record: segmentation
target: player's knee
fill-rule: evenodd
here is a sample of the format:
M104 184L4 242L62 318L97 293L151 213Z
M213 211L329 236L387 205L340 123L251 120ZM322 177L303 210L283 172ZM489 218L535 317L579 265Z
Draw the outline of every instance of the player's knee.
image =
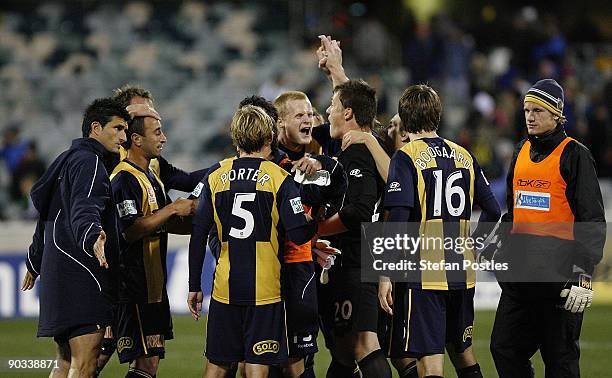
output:
M133 366L138 370L147 372L148 374L155 375L157 371L159 363L159 356L154 356L152 357L141 357L136 359Z
M69 376L79 376L88 377L95 376L96 371L97 367L97 363L96 359L77 359L73 358L70 365L70 370Z
M304 359L300 358L289 358L288 363L282 367L282 376L286 378L299 378L305 369L304 364Z
M357 337L354 344L353 351L354 358L357 360L361 360L361 359L375 351L380 349L380 347L376 334L372 332L360 332Z
M396 370L401 378L418 378L417 363L416 359L410 358L392 358L391 362L393 366Z

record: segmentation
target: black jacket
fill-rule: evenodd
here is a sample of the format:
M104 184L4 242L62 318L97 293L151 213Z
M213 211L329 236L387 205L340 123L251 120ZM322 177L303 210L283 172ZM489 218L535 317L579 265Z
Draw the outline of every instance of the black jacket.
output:
M112 306L117 294L117 270L119 246L115 209L106 163L110 155L102 144L91 138L75 139L70 149L62 153L33 187L31 193L32 200L40 215L34 236L26 258L26 266L30 273L40 276L40 311L38 336L57 336L71 327L87 324L109 325L112 320ZM110 269L101 268L92 250L102 228L106 232L105 254Z

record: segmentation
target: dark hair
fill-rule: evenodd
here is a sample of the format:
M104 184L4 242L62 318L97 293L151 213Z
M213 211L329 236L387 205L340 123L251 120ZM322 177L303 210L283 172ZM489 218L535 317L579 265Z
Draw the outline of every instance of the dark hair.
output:
M339 99L344 108L351 108L355 117L356 123L362 128L366 128L371 129L373 126L373 122L376 115L377 106L376 93L375 89L373 88L363 80L351 80L339 85L334 88L334 93L339 93Z
M154 100L150 92L140 87L129 84L127 84L119 88L115 89L113 92L113 99L117 100L122 104L124 108L130 105L130 101L135 97L142 97L151 101Z
M278 121L278 113L276 108L273 103L261 96L254 95L244 98L239 104L239 110L245 106L250 105L257 106L263 109L272 119L274 121L273 126L273 134L271 146L272 154L276 156L278 148L278 134L279 134L276 122Z
M103 127L110 121L113 116L116 116L121 118L128 122L130 121L130 116L123 106L117 101L111 98L101 98L93 101L86 109L83 116L82 131L83 137L89 137L91 130L91 124L94 122L99 122Z
M406 89L400 98L398 106L398 112L402 122L400 130L412 133L435 131L438 129L441 120L442 106L440 98L434 89L426 85L421 84L411 86Z
M257 106L261 108L276 122L278 121L278 114L276 108L273 103L269 101L263 97L256 95L252 95L252 96L244 98L239 104L238 108L241 108L247 105L252 105Z
M145 117L138 116L132 119L129 123L129 127L126 131L126 140L122 145L125 149L129 149L132 144L131 136L134 134L138 134L139 135L144 136L145 128Z
M373 123L372 133L375 137L380 145L388 156L392 157L395 152L395 147L393 139L389 137L386 131L386 126L382 124L377 120L375 119Z

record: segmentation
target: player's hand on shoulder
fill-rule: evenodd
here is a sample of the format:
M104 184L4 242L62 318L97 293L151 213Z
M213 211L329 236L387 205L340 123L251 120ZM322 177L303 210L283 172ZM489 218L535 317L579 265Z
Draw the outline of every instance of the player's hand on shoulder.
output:
M195 201L193 200L183 198L179 198L171 204L174 208L176 216L188 216L193 214L195 210Z
M568 283L564 289L560 292L560 297L567 298L563 306L565 310L575 313L582 313L587 308L591 306L593 298L593 294L591 276L583 273L578 275L577 279L572 284Z
M28 271L26 271L26 273L22 282L21 290L24 291L31 290L34 286L37 277Z
M351 130L344 135L342 139L342 143L341 148L343 151L351 145L354 144L367 144L370 139L374 138L372 134L361 131L355 130Z
M106 260L104 247L105 245L106 239L106 235L103 229L101 229L98 237L93 247L95 257L99 260L100 267L109 268L108 264Z
M200 316L201 308L202 310L203 294L201 290L196 292L189 292L187 301L188 307L195 321L199 320Z

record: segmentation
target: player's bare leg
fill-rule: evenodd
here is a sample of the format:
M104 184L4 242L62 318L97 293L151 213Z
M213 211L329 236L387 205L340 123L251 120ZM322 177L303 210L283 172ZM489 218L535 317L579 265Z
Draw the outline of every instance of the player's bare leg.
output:
M69 342L71 354L71 360L68 378L87 377L91 377L95 375L97 363L97 358L99 354L100 348L104 333L104 330L97 330L99 331L71 338Z
M245 367L246 377L249 378L268 378L269 366L266 365L256 364L245 363Z
M235 377L236 365L230 363L226 365L224 364L216 364L210 361L208 361L206 365L205 370L202 376L204 378L226 378L230 376L230 372L234 372L233 373Z
M446 349L451 361L457 372L459 378L464 376L473 377L482 377L479 364L477 362L472 346L468 347L464 352L459 353L455 352L452 345L447 345Z
M374 332L367 331L365 332L358 332L354 349L354 355L356 360L359 361L371 353L375 351L380 349L380 343L379 345L377 334Z
M67 377L70 369L71 359L70 347L68 342L61 342L56 344L56 357L57 365L51 371L49 378L63 378Z
M391 377L392 375L391 370L385 355L380 346L377 334L371 331L363 331L357 333L356 340L353 351L355 359L361 371L363 377L367 378L372 377Z
M149 357L140 357L131 363L129 366L138 370L143 371L153 376L156 375L160 359L159 356L153 356Z
M471 346L467 348L464 352L460 353L455 352L452 346L447 346L446 350L453 365L456 369L460 369L475 365L477 362L475 355Z
M443 377L444 354L435 354L422 357L417 362L417 366L419 377L436 376Z
M282 368L283 377L288 378L298 378L304 373L305 369L304 358L288 358L288 364Z
M398 373L400 377L418 377L416 362L417 360L414 358L407 357L405 358L399 358L391 359L391 363Z

